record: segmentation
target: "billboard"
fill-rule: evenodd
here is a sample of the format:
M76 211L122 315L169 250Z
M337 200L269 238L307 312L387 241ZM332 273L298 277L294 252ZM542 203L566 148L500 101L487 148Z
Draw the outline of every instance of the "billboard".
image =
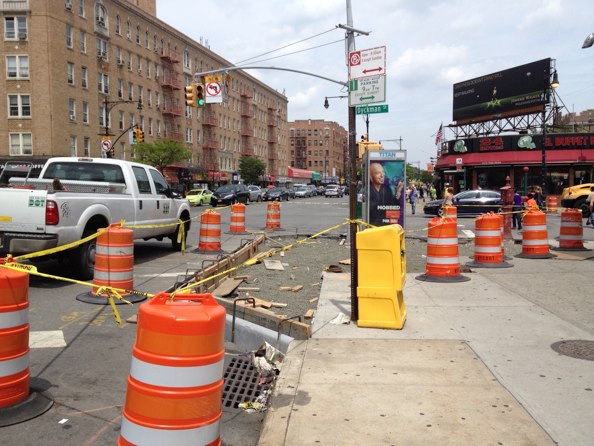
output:
M515 116L542 111L546 101L543 92L550 78L551 58L545 59L469 80L454 84L453 89L453 120L460 124L485 121Z
M404 227L405 193L406 177L405 179L406 152L399 150L381 150L379 151L367 151L364 155L364 172L363 183L365 191L363 212L364 220L369 223L376 226L382 226L390 224L398 224Z

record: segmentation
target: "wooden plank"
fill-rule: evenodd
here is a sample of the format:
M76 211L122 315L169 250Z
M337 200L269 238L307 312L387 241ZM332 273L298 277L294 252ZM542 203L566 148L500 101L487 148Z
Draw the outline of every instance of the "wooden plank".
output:
M227 296L233 293L237 289L244 279L231 278L227 278L221 283L220 283L216 289L212 291L212 295L223 297Z
M293 287L286 286L283 286L279 287L279 290L282 291L292 291L293 289Z
M315 310L311 309L308 309L304 315L305 320L306 319L310 319L313 318L314 314L315 314Z
M240 287L236 289L238 290L236 291L243 292L259 292L261 289L257 287Z
M280 270L280 271L284 270L284 268L282 264L283 263L278 260L264 259L263 262L264 264L266 269L271 270Z
M292 286L291 291L296 292L301 290L302 288L303 290L303 285L297 285L293 287Z

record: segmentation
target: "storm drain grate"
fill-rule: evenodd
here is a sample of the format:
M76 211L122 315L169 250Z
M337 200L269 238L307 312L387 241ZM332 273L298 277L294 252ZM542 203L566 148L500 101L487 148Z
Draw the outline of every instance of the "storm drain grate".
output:
M259 375L257 370L253 367L250 358L232 357L224 373L224 382L222 404L224 409L241 411L238 405L247 401L254 401L266 387L258 384Z
M550 346L553 350L563 355L579 359L594 361L594 341L588 340L567 340L554 343Z

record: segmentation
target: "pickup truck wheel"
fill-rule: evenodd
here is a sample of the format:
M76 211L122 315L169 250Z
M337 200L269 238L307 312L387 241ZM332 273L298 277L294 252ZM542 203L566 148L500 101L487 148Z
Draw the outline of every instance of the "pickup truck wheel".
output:
M96 238L81 245L75 249L71 256L71 259L76 276L83 280L91 280L94 276L94 269L96 249ZM82 238L87 237L91 233L85 233Z

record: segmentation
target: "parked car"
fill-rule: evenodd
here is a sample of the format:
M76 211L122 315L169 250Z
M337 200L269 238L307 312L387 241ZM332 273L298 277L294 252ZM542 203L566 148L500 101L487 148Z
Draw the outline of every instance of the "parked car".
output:
M269 201L289 201L289 190L285 187L274 187L276 188L267 189L264 196L264 200Z
M264 193L260 187L255 185L249 185L248 187L247 185L249 192L249 201L254 202L258 202L262 201L263 195Z
M298 184L300 185L295 185L293 188L295 195L296 198L302 198L311 197L312 193L310 189L305 185Z
M317 186L316 190L318 195L324 196L325 194L325 187L323 186Z
M243 184L229 184L220 187L216 190L211 199L211 204L213 207L219 205L228 205L239 202L247 205L249 198L249 191L247 187Z
M286 187L287 190L289 194L289 198L293 198L292 199L296 198L295 193L295 189L294 191L293 187Z
M487 190L471 190L458 193L453 198L453 205L456 206L458 215L478 215L490 212L500 212L502 205L501 195L499 191ZM424 213L430 215L443 215L443 207L442 209L443 200L439 199L426 202L423 209Z
M310 185L312 184L306 186L310 189L310 195L311 197L319 195L318 194L317 187L314 185Z
M587 198L591 191L590 189L594 184L594 183L583 183L585 184L576 185L569 187L563 189L561 196L561 202L560 204L562 208L573 208L580 209L584 218L589 216L590 213Z
M340 186L339 186L343 194L343 195L347 195L349 194L349 190L347 186L343 185L342 185Z
M210 204L213 192L207 189L193 189L188 192L186 197L191 206L200 206L204 204Z
M332 185L328 185L325 187L325 191L324 193L325 197L342 197L343 193L339 186L335 184L330 184Z

